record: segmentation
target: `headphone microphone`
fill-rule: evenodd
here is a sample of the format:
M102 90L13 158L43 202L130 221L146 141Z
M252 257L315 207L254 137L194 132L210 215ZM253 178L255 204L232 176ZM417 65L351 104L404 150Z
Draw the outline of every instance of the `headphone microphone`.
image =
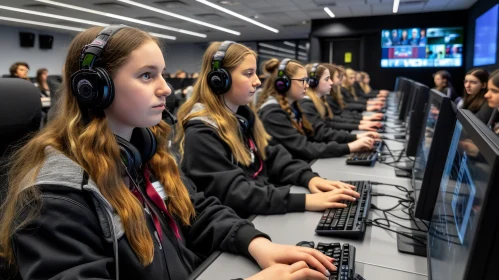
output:
M165 107L164 111L163 112L167 114L167 116L171 121L173 126L174 125L178 122L178 121L176 117Z

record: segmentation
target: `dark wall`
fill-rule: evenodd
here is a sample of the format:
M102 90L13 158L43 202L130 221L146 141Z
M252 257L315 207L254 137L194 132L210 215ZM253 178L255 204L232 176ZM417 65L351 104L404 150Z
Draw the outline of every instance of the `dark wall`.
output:
M458 92L462 92L463 86L461 82L463 79L465 71L465 67L441 68L381 68L381 29L407 28L420 27L420 28L439 27L464 27L464 40L468 39L466 26L468 19L468 11L464 10L459 11L417 14L392 15L371 17L336 19L324 19L312 21L311 42L317 42L317 37L321 44L311 44L311 58L319 59L323 61L328 56L323 50L327 48L327 40L333 38L361 38L364 51L363 53L364 69L360 69L370 74L372 87L376 89L393 89L395 82L396 76L405 76L433 87L433 79L432 74L438 70L444 69L449 71L453 78L455 87ZM466 43L463 47L463 67L466 60L467 48Z
M467 27L468 39L466 43L466 69L470 69L473 68L473 59L475 31L475 23L476 19L495 5L499 2L496 0L478 0L469 10L469 14L468 23ZM489 71L491 71L499 68L499 52L496 52L496 64L492 65L484 66L480 66ZM499 44L499 35L498 37L498 46Z

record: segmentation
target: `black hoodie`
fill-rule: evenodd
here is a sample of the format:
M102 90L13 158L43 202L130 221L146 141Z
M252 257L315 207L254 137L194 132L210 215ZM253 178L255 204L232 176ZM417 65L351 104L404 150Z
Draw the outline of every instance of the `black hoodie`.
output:
M341 116L345 118L350 118L359 121L363 119L362 113L360 113L354 110L342 109L340 106L334 99L331 95L326 95L325 98L332 111L335 116Z
M359 104L365 106L367 106L367 100L362 98L359 98L357 95L357 100L355 100L355 98L353 94L346 88L342 86L341 89L341 93L343 97L344 102L348 104L352 103L355 104Z
M324 125L328 128L335 129L350 131L354 130L358 130L359 122L358 120L351 120L349 121L339 116L335 116L331 119L327 118L323 120L320 115L319 111L317 110L313 101L309 98L305 97L299 101L300 107L303 113L306 117L309 122L313 125L314 131L318 130L320 126ZM323 106L327 113L327 108L324 104Z
M344 131L337 131L323 127L314 131L314 137L309 137L301 134L293 127L290 116L282 109L277 101L274 97L270 97L259 109L258 114L263 123L266 130L272 137L270 144L275 145L282 144L294 157L308 161L321 158L339 157L350 153L350 149L346 143L356 140L356 136ZM298 114L297 118L302 118Z
M379 90L371 90L371 92L367 93L364 91L360 85L360 83L356 81L357 82L354 82L353 86L355 89L357 96L362 99L376 98L379 92Z
M240 216L245 217L252 214L278 214L293 212L305 211L305 194L296 194L290 193L290 185L295 185L307 187L310 180L318 175L312 172L309 166L305 161L293 159L283 146L266 146L266 160L261 161L257 153L253 153L253 163L249 166L244 166L236 162L229 147L219 134L217 124L209 118L203 117L196 117L187 122L185 128L184 157L182 163L182 169L189 178L208 196L215 196L225 205L232 207ZM246 106L240 106L236 116L240 122L240 132L249 150L249 140L253 138L254 113ZM204 107L201 103L197 103L191 112L199 111Z
M162 234L161 241L150 213L163 213L148 198L146 199L152 207L144 211L146 223L154 245L154 256L151 264L145 268L138 259L124 233L122 222L116 212L81 167L69 158L52 148L47 148L46 153L46 160L34 184L25 187L39 186L41 193L41 210L38 216L13 236L13 249L20 274L23 279L144 279L156 279L175 280L186 279L203 260L216 250L221 250L250 256L248 250L249 243L257 236L268 237L255 229L251 223L238 217L234 211L224 206L214 197L205 197L203 193L197 191L191 181L183 177L196 213L189 226L184 226L177 222L180 238L176 238L170 222L164 214L157 214ZM143 192L144 184L138 183Z

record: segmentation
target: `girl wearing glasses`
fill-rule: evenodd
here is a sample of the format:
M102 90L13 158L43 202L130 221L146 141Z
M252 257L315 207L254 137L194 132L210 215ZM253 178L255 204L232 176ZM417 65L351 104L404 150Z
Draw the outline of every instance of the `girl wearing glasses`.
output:
M478 69L473 69L467 72L464 81L464 96L462 104L459 104L458 107L472 111L482 122L487 123L489 120L493 111L493 109L488 106L487 101L484 96L487 91L487 83L489 78L489 74L485 69L476 68Z
M182 163L182 170L195 183L199 190L210 196L215 196L224 204L233 208L239 216L246 217L252 214L279 214L304 211L319 211L329 208L346 206L338 201L345 199L353 201L359 195L351 189L352 186L339 182L324 180L312 171L306 162L293 159L284 147L268 145L269 136L264 129L261 121L248 106L252 101L256 88L261 84L256 73L256 54L241 44L233 43L227 48L221 66L231 77L231 84L217 94L211 79L214 55L222 52L221 42L215 42L209 46L204 55L199 79L194 87L192 96L178 111L179 128L177 138L183 158ZM290 193L290 185L304 186L313 194Z
M380 122L363 121L353 118L342 118L344 117L334 115L331 108L326 101L325 96L330 93L333 84L329 69L324 64L320 64L315 67L312 65L306 66L309 77L312 81L306 91L306 96L298 102L303 113L312 124L315 130L322 126L324 126L335 129L343 129L348 131L357 130L375 131L382 126ZM378 133L370 133L369 135L374 138L379 138ZM357 136L362 138L362 133Z
M349 133L345 131L338 131L322 126L317 127L314 129L308 119L304 116L298 103L296 102L304 97L308 79L307 73L305 69L299 62L292 60L285 65L283 73L290 80L288 89L278 91L276 80L278 79L278 69L280 62L276 59L271 59L265 65L266 70L273 74L267 78L264 84L262 92L257 103L258 113L263 122L266 130L272 137L269 142L273 145L282 144L294 157L310 161L319 158L338 157L357 151L364 149L371 149L374 140L369 137L364 137L357 139L358 136Z

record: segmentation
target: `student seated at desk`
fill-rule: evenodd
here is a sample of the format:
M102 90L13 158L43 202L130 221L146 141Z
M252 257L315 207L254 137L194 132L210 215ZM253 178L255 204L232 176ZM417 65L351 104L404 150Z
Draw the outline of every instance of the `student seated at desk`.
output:
M488 122L488 126L498 135L499 135L499 82L499 70L495 70L495 71L491 73L488 82L488 87L487 85L488 90L484 97L487 100L488 106L494 110Z
M381 123L369 122L361 124L359 119L353 118L344 118L340 116L333 115L331 108L325 100L325 95L329 94L333 84L329 69L323 64L315 63L306 67L309 77L309 86L306 92L306 96L300 100L298 102L304 115L311 123L314 130L318 130L319 127L324 126L334 129L341 129L349 131L356 130L360 130L375 131L382 126ZM377 133L370 135L374 138L379 138L379 135Z
M460 107L463 105L460 105L460 104L462 100L462 96L459 96L456 92L452 84L451 78L451 74L448 71L444 70L440 70L433 74L435 87L433 88L450 98L454 103ZM488 79L485 79L484 83L486 83ZM466 95L466 91L464 95L465 97Z
M180 145L180 151L183 155L182 170L206 195L217 197L223 204L232 207L242 218L254 214L280 214L289 212L318 211L328 208L344 206L336 202L343 199L353 200L357 193L351 190L347 184L322 179L312 171L306 162L294 159L282 145L268 146L269 136L264 129L261 121L248 106L252 101L253 95L260 82L256 74L256 54L243 45L227 41L212 43L204 54L199 81L194 88L193 95L178 111L179 126L177 132L177 141ZM291 194L289 185L308 187L312 194ZM228 83L229 78L233 83Z
M361 95L362 93L365 97L372 98L378 98L382 99L387 97L385 96L388 96L389 92L388 90L373 90L370 86L370 77L368 73L364 72L358 72L359 79L358 83Z
M367 135L354 135L344 131L338 131L320 125L314 129L308 120L303 114L297 101L305 97L305 91L308 86L308 76L305 68L297 61L286 59L280 62L276 59L271 59L266 64L266 70L273 74L266 79L257 105L259 117L263 122L265 129L272 137L270 141L271 145L281 144L291 153L293 157L309 161L319 158L339 157L353 152L372 148L373 140Z
M478 68L468 71L465 77L464 82L465 89L464 90L464 96L462 104L458 104L458 108L466 109L472 111L483 123L487 124L492 114L493 110L492 108L488 106L488 103L484 96L487 91L487 85L489 78L489 74L486 70Z
M369 111L378 110L382 107L378 105L372 106L366 106L361 104L357 104L353 103L347 104L344 102L343 97L341 93L341 85L345 75L345 70L341 67L329 64L326 64L326 66L329 70L331 74L332 84L333 82L330 92L326 97L326 101L332 110L333 114L338 115L345 117L357 119L361 121L361 122L366 121L380 120L384 117L382 113L375 113L371 115L367 116L363 116L361 112L365 111Z
M342 81L341 93L345 103L353 103L360 104L366 106L374 105L383 106L385 102L378 100L369 100L369 98L356 93L355 86L354 88L356 73L353 69L347 68L345 71L345 77Z
M269 241L268 236L256 230L250 222L242 219L231 209L221 205L217 199L196 191L195 186L181 174L165 142L171 129L161 119L166 96L172 93L160 73L165 64L158 40L147 33L136 28L112 25L105 28L95 27L79 33L69 46L64 72L61 113L64 117L53 120L14 155L9 177L9 192L0 216L0 255L18 268L22 279L186 279L203 260L217 249L244 255L255 260L265 270L250 279L282 279L297 270L316 279L326 279L327 269L334 270L331 259L315 250L276 244ZM80 94L89 84L80 81L98 73L95 80L91 79L94 91L84 97ZM315 272L306 268L303 259L321 272ZM111 84L109 95L98 92Z

